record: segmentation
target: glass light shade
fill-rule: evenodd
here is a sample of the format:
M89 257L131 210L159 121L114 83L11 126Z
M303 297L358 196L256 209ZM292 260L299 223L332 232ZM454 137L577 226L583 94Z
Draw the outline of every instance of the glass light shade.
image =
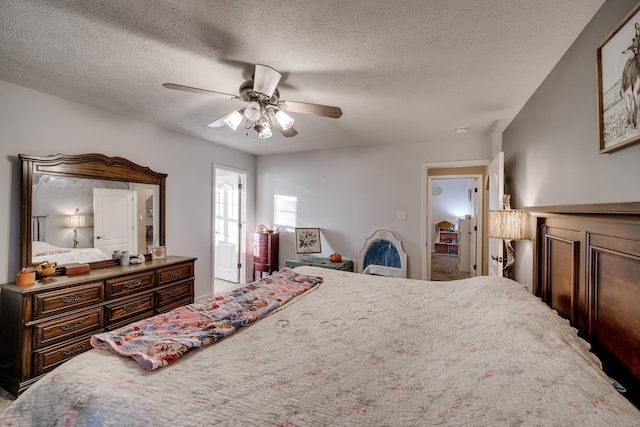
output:
M260 118L261 114L261 109L260 104L256 101L254 101L249 103L247 107L245 108L244 115L248 120L255 122Z
M265 138L269 138L272 136L272 132L270 128L267 126L265 126L258 124L254 126L254 130L257 132L259 137L265 139Z
M75 214L67 217L67 224L69 228L81 228L85 227L86 223L86 219L85 215L81 215Z
M275 114L276 119L282 128L284 130L288 130L294 124L294 120L287 114L284 111L280 110Z
M503 210L489 210L488 215L488 237L507 240L527 240L527 212L522 210L508 209Z
M240 110L236 110L224 119L224 122L235 131L238 127L244 117Z

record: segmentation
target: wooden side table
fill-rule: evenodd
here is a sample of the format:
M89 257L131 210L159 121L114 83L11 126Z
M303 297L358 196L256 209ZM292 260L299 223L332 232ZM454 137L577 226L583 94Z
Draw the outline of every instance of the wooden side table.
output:
M253 280L256 281L256 271L260 272L260 278L263 272L270 274L278 270L279 260L279 233L254 233L254 261Z
M290 259L285 261L285 266L290 268L294 268L300 266L313 266L323 268L345 271L353 272L354 270L353 261L344 259L340 262L331 262L328 258L316 257L306 257L304 258L298 258Z

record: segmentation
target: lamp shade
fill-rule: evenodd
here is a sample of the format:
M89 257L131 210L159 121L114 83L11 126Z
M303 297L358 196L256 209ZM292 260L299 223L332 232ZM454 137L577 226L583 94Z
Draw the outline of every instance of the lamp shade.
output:
M70 228L82 228L86 226L86 216L84 215L80 215L78 214L78 210L77 208L75 214L67 216L67 226Z
M527 212L522 210L504 209L506 210L489 210L488 221L488 237L507 240L527 240Z

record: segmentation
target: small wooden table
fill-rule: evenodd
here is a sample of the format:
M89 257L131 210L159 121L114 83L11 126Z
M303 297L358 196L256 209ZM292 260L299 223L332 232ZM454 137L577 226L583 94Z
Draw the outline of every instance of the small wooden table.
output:
M291 268L302 266L311 266L330 269L353 272L354 268L353 261L345 259L339 262L331 262L328 258L316 257L312 257L306 256L302 258L298 258L290 259L285 261L285 266Z

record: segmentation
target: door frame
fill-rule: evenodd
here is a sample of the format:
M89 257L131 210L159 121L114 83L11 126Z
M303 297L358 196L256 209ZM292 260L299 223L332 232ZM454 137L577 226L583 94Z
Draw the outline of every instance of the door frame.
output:
M431 179L470 178L478 178L484 181L485 173L481 177L476 174L461 174L439 175L435 178L428 175L428 169L480 167L484 167L488 166L491 160L482 160L454 161L426 163L422 163L421 188L422 186L421 232L421 276L422 280L430 280L431 270L431 248L430 243L433 236L433 231L429 221L432 215L431 208L432 204L431 183ZM483 227L486 214L484 206L484 190L483 186L484 182L480 182L477 201L479 205L477 223L478 227L476 239L476 257L482 261L479 267L476 271L476 275L482 275L482 267L485 258L484 249Z
M216 235L216 178L218 170L235 173L241 176L242 188L240 192L239 223L239 261L241 265L239 272L239 284L246 284L246 256L247 228L246 224L247 188L247 180L248 172L245 170L214 163L212 177L212 197L211 216L212 230L211 243L212 249L211 256L211 294L214 295L216 247L215 249Z

